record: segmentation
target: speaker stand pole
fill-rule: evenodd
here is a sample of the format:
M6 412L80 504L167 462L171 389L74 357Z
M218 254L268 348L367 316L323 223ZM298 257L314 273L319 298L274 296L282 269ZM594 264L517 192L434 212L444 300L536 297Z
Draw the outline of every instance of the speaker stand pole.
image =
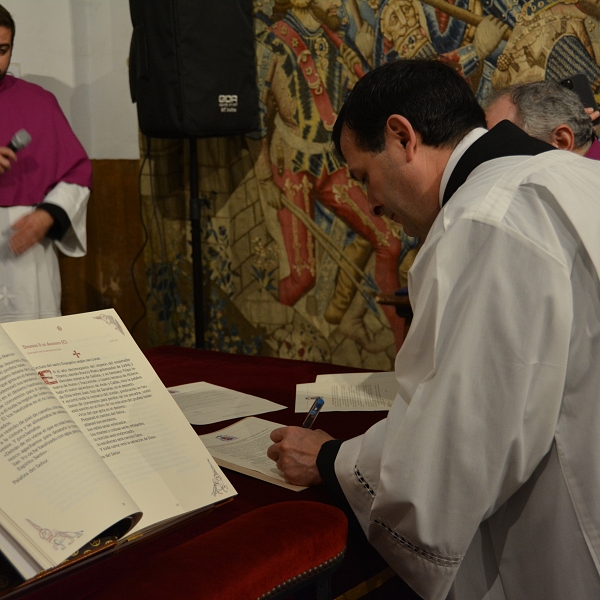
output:
M204 348L204 313L203 290L202 246L201 241L201 206L199 194L199 182L197 148L197 138L193 137L189 140L189 163L190 185L190 213L192 237L192 257L193 281L195 332L195 348Z

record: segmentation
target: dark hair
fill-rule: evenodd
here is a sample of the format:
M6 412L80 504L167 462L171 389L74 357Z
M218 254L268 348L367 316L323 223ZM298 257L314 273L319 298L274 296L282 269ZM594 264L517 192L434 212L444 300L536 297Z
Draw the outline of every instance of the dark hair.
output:
M400 114L407 119L426 145L436 147L453 147L470 131L477 127L486 127L485 115L468 84L454 69L436 60L405 59L384 64L370 72L358 81L339 113L333 129L333 139L337 152L342 156L340 141L342 131L345 126L353 132L356 144L362 150L377 153L385 149L385 127L390 114Z
M10 13L0 4L0 27L5 27L11 31L11 43L14 43L15 31L15 23Z

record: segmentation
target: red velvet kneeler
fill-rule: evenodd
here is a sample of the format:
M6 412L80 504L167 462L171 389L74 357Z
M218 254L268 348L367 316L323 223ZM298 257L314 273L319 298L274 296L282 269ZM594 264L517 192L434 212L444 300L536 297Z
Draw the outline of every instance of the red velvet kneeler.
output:
M153 557L145 566L132 571L112 582L91 596L90 600L126 598L143 598L147 600L226 600L255 600L287 589L342 560L347 538L347 520L343 512L333 506L307 501L292 501L268 505L238 517L182 545Z

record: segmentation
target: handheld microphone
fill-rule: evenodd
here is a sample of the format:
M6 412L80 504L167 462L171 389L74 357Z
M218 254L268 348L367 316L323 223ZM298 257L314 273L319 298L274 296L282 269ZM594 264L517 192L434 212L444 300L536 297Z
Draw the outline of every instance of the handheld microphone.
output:
M9 148L14 152L16 152L26 147L31 141L31 136L25 129L21 129L14 134L11 140L7 146Z

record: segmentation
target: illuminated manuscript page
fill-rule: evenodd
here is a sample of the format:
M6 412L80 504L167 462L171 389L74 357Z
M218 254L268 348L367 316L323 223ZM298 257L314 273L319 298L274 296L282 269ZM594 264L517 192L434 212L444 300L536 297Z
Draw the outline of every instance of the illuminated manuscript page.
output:
M231 497L236 493L189 424L114 310L109 310L31 321L4 324L6 330L52 392L57 397L103 459L142 510L143 516L136 530Z
M0 549L26 579L42 570L55 566L110 526L140 510L70 417L6 333L0 327L0 486L2 490L0 506Z

